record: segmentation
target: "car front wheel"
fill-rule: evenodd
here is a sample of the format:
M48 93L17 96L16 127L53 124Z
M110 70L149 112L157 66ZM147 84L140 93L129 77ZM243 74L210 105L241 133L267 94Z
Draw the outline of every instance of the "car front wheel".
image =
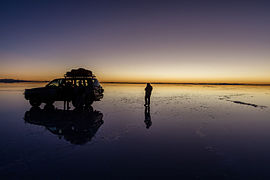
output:
M30 103L33 107L37 107L41 105L41 101L39 99L35 98L31 98L29 101Z

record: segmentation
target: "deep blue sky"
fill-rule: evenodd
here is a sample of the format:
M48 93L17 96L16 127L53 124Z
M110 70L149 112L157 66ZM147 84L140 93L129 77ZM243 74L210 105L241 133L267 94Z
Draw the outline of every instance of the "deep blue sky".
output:
M225 80L239 80L252 72L258 72L252 78L270 77L267 67L269 63L270 33L270 1L194 1L190 0L186 1L154 1L141 0L133 1L129 0L117 1L44 1L40 0L26 1L22 0L18 1L1 1L0 8L0 60L2 65L0 75L2 77L14 77L23 76L34 79L45 78L54 71L60 72L49 77L62 75L64 71L72 67L85 66L94 70L105 80L121 79L121 72L126 73L128 81L137 76L140 80L165 80L170 77L175 80L183 78L187 80L196 78L217 76ZM218 75L218 71L209 72L210 66L219 67L222 73ZM164 74L159 74L163 67L167 68L165 74L173 73L167 77L162 79ZM185 67L179 73L175 66ZM238 74L232 75L235 69L239 70ZM156 63L156 69L151 65ZM43 69L36 71L42 65ZM152 67L153 71L147 71ZM33 72L31 77L29 71Z

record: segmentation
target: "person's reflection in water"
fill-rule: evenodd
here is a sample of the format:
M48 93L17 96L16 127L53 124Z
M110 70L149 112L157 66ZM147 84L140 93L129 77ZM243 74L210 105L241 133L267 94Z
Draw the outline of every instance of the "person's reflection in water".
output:
M149 129L152 124L150 112L150 108L151 107L147 106L145 108L145 120L144 121L147 129Z
M151 87L150 83L147 83L147 85L145 89L145 102L144 106L150 106L150 99L153 87L152 89L152 85Z

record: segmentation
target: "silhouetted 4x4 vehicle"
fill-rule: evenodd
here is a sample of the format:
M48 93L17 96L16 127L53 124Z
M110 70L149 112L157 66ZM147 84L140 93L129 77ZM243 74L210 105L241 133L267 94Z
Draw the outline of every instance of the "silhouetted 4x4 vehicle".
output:
M90 106L94 101L98 101L102 99L104 90L99 83L97 79L92 73L91 71L82 68L68 72L67 72L64 78L55 79L48 83L45 87L26 89L24 93L25 97L29 101L32 106L40 106L41 103L52 104L56 101L64 101L69 102L71 101L74 107L77 108L85 106Z

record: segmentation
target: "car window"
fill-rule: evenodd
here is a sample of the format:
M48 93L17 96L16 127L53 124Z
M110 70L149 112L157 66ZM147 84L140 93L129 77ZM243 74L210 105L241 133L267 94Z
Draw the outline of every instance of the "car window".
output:
M84 80L85 86L88 86L88 81L86 79Z
M59 81L59 86L64 86L64 80L63 79L59 79L58 83Z
M52 81L46 86L51 87L58 87L59 85L59 80L54 80Z
M84 86L83 81L84 80L79 79L81 80L76 80L76 86L79 87L83 87Z
M71 80L66 80L65 82L65 86L69 87L73 87L73 81Z
M92 79L88 79L87 82L87 86L92 86L93 84L93 83Z
M94 86L100 86L100 85L97 79L93 79L94 83L93 81Z
M88 83L86 79L78 79L80 80L76 80L76 86L79 87L85 87L89 84Z

